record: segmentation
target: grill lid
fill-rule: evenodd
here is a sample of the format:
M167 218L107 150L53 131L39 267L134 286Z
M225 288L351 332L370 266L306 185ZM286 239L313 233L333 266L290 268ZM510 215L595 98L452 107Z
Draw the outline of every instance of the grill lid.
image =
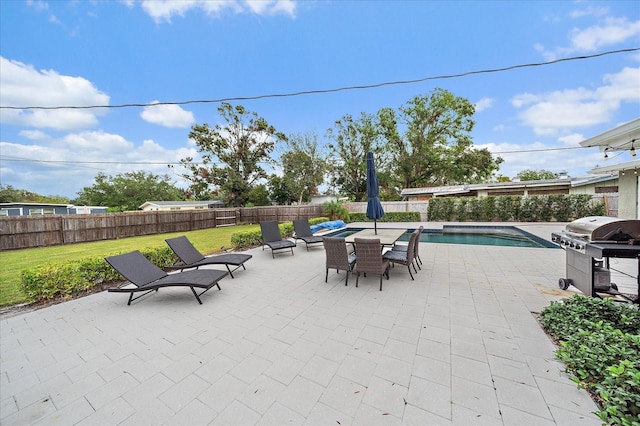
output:
M612 217L602 216L590 216L577 219L567 224L565 230L568 234L588 240L593 241L627 241L640 238L640 220L626 220Z

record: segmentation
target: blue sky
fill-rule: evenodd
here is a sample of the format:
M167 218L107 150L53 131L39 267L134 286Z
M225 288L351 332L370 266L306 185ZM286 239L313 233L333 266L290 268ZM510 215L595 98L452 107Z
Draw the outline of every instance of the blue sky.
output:
M442 76L640 47L640 8L637 1L449 1L126 1L0 1L0 106L69 106L143 104L217 99L329 89ZM508 71L360 90L236 102L256 112L285 134L315 132L324 144L326 130L346 114L375 113L382 107L398 108L414 97L441 87L476 104L474 145L497 153L505 160L498 172L511 178L524 169L542 169L582 176L605 160L597 149L553 149L579 147L580 141L640 116L640 51ZM215 103L102 109L27 110L0 109L0 183L42 194L73 197L86 186L91 186L98 171L111 175L137 170L172 174L166 165L197 153L187 134L193 124L220 124ZM607 161L629 161L628 151ZM185 185L176 175L177 185Z

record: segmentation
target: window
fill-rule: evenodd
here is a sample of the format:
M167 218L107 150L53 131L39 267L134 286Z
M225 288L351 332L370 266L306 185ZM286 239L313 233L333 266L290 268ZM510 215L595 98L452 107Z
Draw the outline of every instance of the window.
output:
M29 208L29 215L31 216L44 215L51 215L55 214L55 212L54 208Z

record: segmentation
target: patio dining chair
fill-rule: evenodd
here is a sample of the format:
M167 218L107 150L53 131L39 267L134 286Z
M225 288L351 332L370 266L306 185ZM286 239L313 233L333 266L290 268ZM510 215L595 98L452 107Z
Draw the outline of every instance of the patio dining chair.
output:
M410 237L408 246L406 251L394 250L390 250L384 253L382 257L390 262L394 264L398 263L407 266L410 275L412 280L415 280L411 271L411 266L413 266L415 272L417 272L414 262L415 250L415 246L419 239L419 234L414 231Z
M300 239L304 241L306 245L307 251L309 250L309 245L323 243L323 238L320 236L316 236L312 233L308 219L303 219L293 220L294 232L294 241Z
M418 235L418 237L414 247L414 265L417 265L418 269L422 269L421 268L422 261L419 255L420 237L424 228L425 227L421 226L417 229L412 232ZM401 244L397 243L393 245L392 250L401 251L406 251L408 248L408 244Z
M382 291L382 278L384 274L388 281L389 277L389 271L390 261L382 258L381 246L380 239L364 238L355 238L356 263L354 269L357 273L356 280L356 287L358 287L358 283L361 272L365 274L369 273L373 274L380 275L380 291Z
M355 253L349 253L345 239L340 237L324 237L323 242L326 254L326 269L325 282L328 282L328 277L329 269L335 269L338 274L340 269L346 271L346 275L345 286L347 286L350 274L356 261L356 257Z
M266 221L260 222L262 245L264 251L264 246L268 246L272 251L272 257L275 258L275 251L290 249L293 256L294 254L293 247L295 247L296 243L282 237L277 221Z

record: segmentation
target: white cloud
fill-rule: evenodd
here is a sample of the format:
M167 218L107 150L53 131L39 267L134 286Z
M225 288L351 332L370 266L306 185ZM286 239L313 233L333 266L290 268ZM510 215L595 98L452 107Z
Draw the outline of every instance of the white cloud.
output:
M503 158L505 162L501 164L499 174L513 178L520 172L524 170L547 170L557 173L565 170L571 177L585 176L585 169L590 169L603 160L602 156L597 150L579 149L566 151L550 150L554 148L565 148L566 146L559 147L548 145L538 141L531 143L490 143L476 146L480 149L485 148Z
M535 43L534 48L540 52L548 60L554 60L560 57L580 53L591 53L603 48L621 43L640 35L640 20L634 21L630 21L626 18L622 18L608 17L593 25L583 29L579 28L574 28L569 32L568 37L569 46L562 47L558 47L552 50L545 50L543 46ZM574 14L571 16L578 16Z
M527 93L515 96L510 102L517 108L526 108L519 116L527 126L531 126L537 135L553 135L563 131L609 122L612 116L620 107L621 102L633 102L640 103L640 91L637 84L640 80L640 68L625 68L617 74L608 74L603 77L604 85L594 90L582 88L564 90L538 94Z
M39 130L24 130L19 132L19 135L28 139L33 140L40 140L47 139L48 135L43 132Z
M495 104L495 99L485 97L476 102L475 106L476 112L480 112L490 108Z
M558 140L562 142L568 146L578 146L581 141L584 140L584 136L582 134L578 133L574 133L572 134L563 136L558 138Z
M140 115L145 121L166 127L173 128L186 128L196 121L192 112L184 110L178 105L158 105L156 106L148 106L144 108ZM158 101L153 101L152 103L158 103Z
M109 101L109 96L101 92L89 81L81 77L74 77L62 75L53 70L47 70L37 71L30 65L0 57L0 94L0 102L2 106L15 106L19 107L34 106L42 107L108 105ZM87 128L95 126L98 122L97 115L105 113L104 109L67 109L45 110L40 109L22 110L13 110L3 109L0 115L0 122L40 128L50 128L62 130L67 130Z
M570 12L569 16L572 18L578 18L586 16L590 16L599 17L607 15L609 13L609 9L605 7L595 7L589 6L583 9L577 9Z
M200 10L211 16L220 16L225 10L234 13L252 13L257 15L266 16L281 14L295 16L296 6L296 0L226 0L222 1L200 0L142 0L142 9L157 22L171 22L172 17L177 16L183 17L188 12L194 10Z
M190 157L198 158L197 150L192 147L187 147L186 140L183 148L167 149L152 140L146 140L141 144L136 144L117 134L100 131L89 131L69 134L61 138L45 138L32 145L4 142L0 142L0 151L3 155L2 170L3 181L9 182L16 188L28 188L30 191L45 195L62 195L73 199L83 187L92 185L95 177L100 171L110 176L138 169L157 174L172 174L166 163L177 163L181 158ZM182 184L182 180L176 176L176 185ZM180 166L175 165L175 172L180 173Z

